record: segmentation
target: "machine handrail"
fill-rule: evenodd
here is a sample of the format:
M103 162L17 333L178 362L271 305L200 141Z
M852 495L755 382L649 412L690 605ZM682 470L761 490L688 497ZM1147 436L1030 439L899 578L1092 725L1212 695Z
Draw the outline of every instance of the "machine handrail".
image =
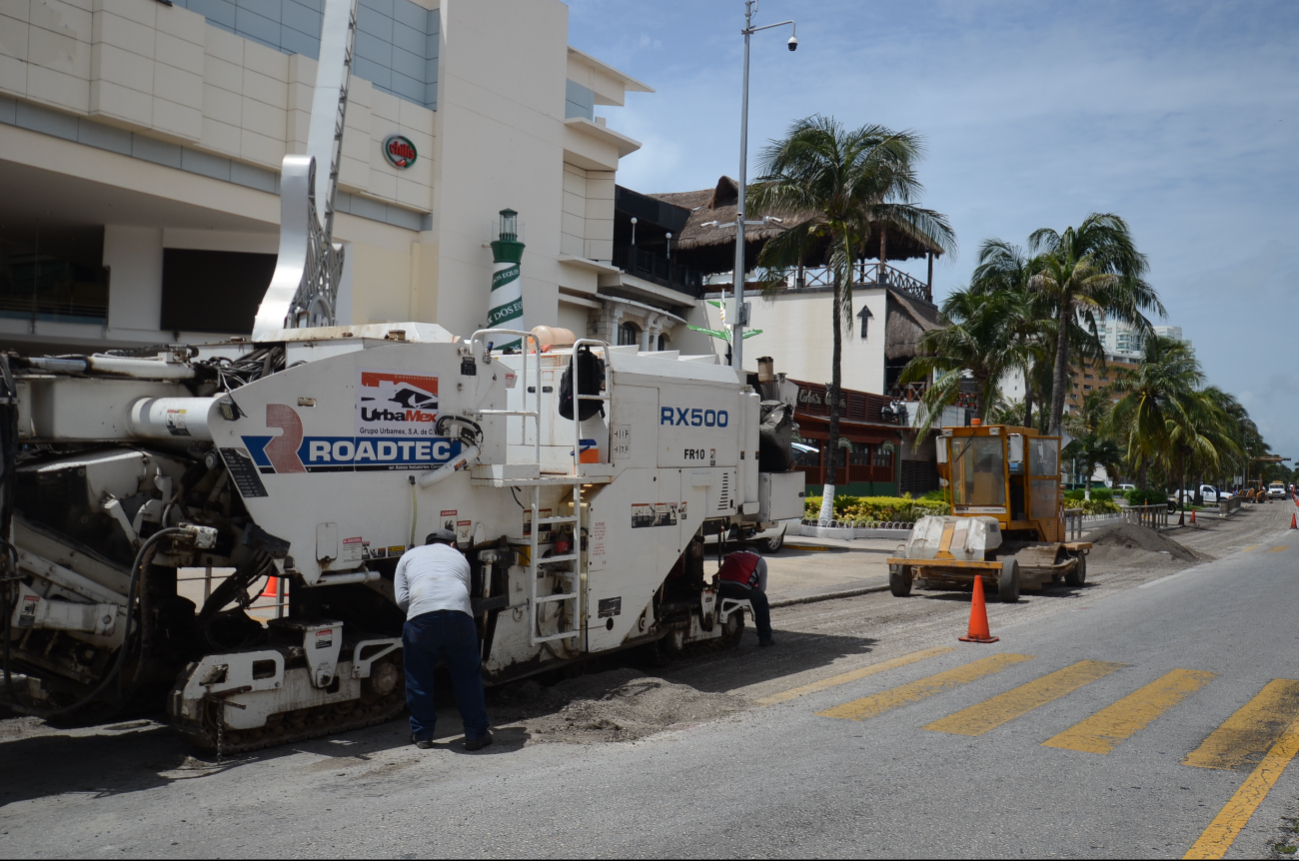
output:
M540 445L540 426L541 404L540 365L541 348L538 337L533 332L500 328L477 329L469 339L471 344L480 343L484 345L482 356L485 364L491 362L489 343L479 337L490 334L499 334L515 336L524 339L523 361L521 373L524 388L523 401L526 408L529 352L527 340L531 340L537 356L538 372L538 383L534 386L535 402L535 409L531 411L493 410L479 410L482 415L521 415L525 420L523 424L524 440L526 444L526 418L530 416L534 419L534 463L541 464Z
M580 454L581 432L580 401L587 400L609 401L612 405L611 394L611 385L608 384L610 369L608 362L610 344L600 339L585 338L576 340L572 346L572 356L575 357L580 346L598 346L604 348L605 372L604 388L609 394L591 395L582 395L579 383L579 363L574 359L570 359L570 365L573 370L572 388L574 400L573 422L574 428L574 446L572 451L573 463L573 475L580 475ZM608 424L612 428L612 416L610 414Z

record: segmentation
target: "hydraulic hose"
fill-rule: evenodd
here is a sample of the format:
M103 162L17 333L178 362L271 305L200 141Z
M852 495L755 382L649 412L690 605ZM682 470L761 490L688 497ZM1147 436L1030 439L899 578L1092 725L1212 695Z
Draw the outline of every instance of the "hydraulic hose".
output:
M96 687L87 695L70 705L48 710L34 708L20 704L14 692L10 668L10 647L12 620L12 611L7 601L8 585L6 581L6 597L4 609L3 671L7 690L12 701L2 704L16 712L45 719L72 713L84 707L99 697L119 676L129 649L134 615L133 610L138 587L145 563L158 543L166 536L188 534L188 530L181 527L171 527L156 532L142 543L135 557L131 571L126 606L127 610L122 644L112 665ZM14 570L16 575L16 553Z

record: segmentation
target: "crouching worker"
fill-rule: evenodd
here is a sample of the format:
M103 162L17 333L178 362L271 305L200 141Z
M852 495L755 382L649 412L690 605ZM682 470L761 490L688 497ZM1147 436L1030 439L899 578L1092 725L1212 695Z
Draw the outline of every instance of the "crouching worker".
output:
M466 558L456 549L454 532L444 529L427 535L425 546L408 550L401 558L396 569L394 585L398 605L408 613L402 636L412 742L421 749L432 748L436 718L434 707L434 670L440 658L445 658L465 732L464 748L475 751L492 743L485 706L478 638L470 601L471 570Z
M753 609L754 621L759 640L759 646L764 647L774 645L770 617L770 607L765 591L767 583L767 563L760 555L751 551L739 551L727 555L719 571L720 596L725 598L748 599Z

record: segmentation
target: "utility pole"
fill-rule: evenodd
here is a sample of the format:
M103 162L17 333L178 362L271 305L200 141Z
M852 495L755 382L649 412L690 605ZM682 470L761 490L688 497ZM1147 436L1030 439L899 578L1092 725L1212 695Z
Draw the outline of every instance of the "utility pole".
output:
M774 222L779 224L779 219L768 219L752 222L746 221L748 104L749 99L750 39L753 33L786 25L793 27L792 35L787 44L791 52L797 49L796 25L793 19L759 27L752 26L753 18L758 9L759 0L745 0L744 54L742 84L741 128L737 203L735 267L733 281L733 293L735 301L735 320L728 324L732 331L731 344L732 348L731 365L739 373L743 373L743 330L748 321L745 306L745 225L755 226ZM720 227L733 225L723 225L711 221L707 226Z

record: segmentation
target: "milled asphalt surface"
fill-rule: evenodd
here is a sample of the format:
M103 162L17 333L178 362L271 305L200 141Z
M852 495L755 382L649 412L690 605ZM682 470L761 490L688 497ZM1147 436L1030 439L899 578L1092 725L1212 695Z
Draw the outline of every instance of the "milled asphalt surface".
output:
M402 722L242 758L215 768L186 759L191 749L165 729L145 722L95 730L62 731L25 721L0 721L0 851L4 857L241 856L738 856L1181 857L1248 774L1181 766L1181 759L1272 678L1296 678L1297 631L1289 613L1299 594L1299 533L1285 531L1292 508L1274 504L1178 539L1223 557L1168 577L1170 569L1089 571L1090 587L1027 595L1019 605L988 605L997 645L960 645L969 599L954 593L920 593L906 600L875 594L777 611L778 647L758 652L750 638L735 652L671 666L660 674L705 690L729 690L757 698L934 645L959 647L953 652L710 723L679 727L638 742L588 745L530 744L521 728L500 728L495 746L471 755L454 743L423 753L408 746ZM1040 743L1174 668L1214 671L1219 677L1105 756L1043 747ZM1084 659L1120 662L1126 667L977 738L922 730L929 722ZM1000 673L861 722L818 717L816 712L1000 652L1035 656ZM1262 857L1299 796L1299 767L1290 766L1237 839L1228 857Z

